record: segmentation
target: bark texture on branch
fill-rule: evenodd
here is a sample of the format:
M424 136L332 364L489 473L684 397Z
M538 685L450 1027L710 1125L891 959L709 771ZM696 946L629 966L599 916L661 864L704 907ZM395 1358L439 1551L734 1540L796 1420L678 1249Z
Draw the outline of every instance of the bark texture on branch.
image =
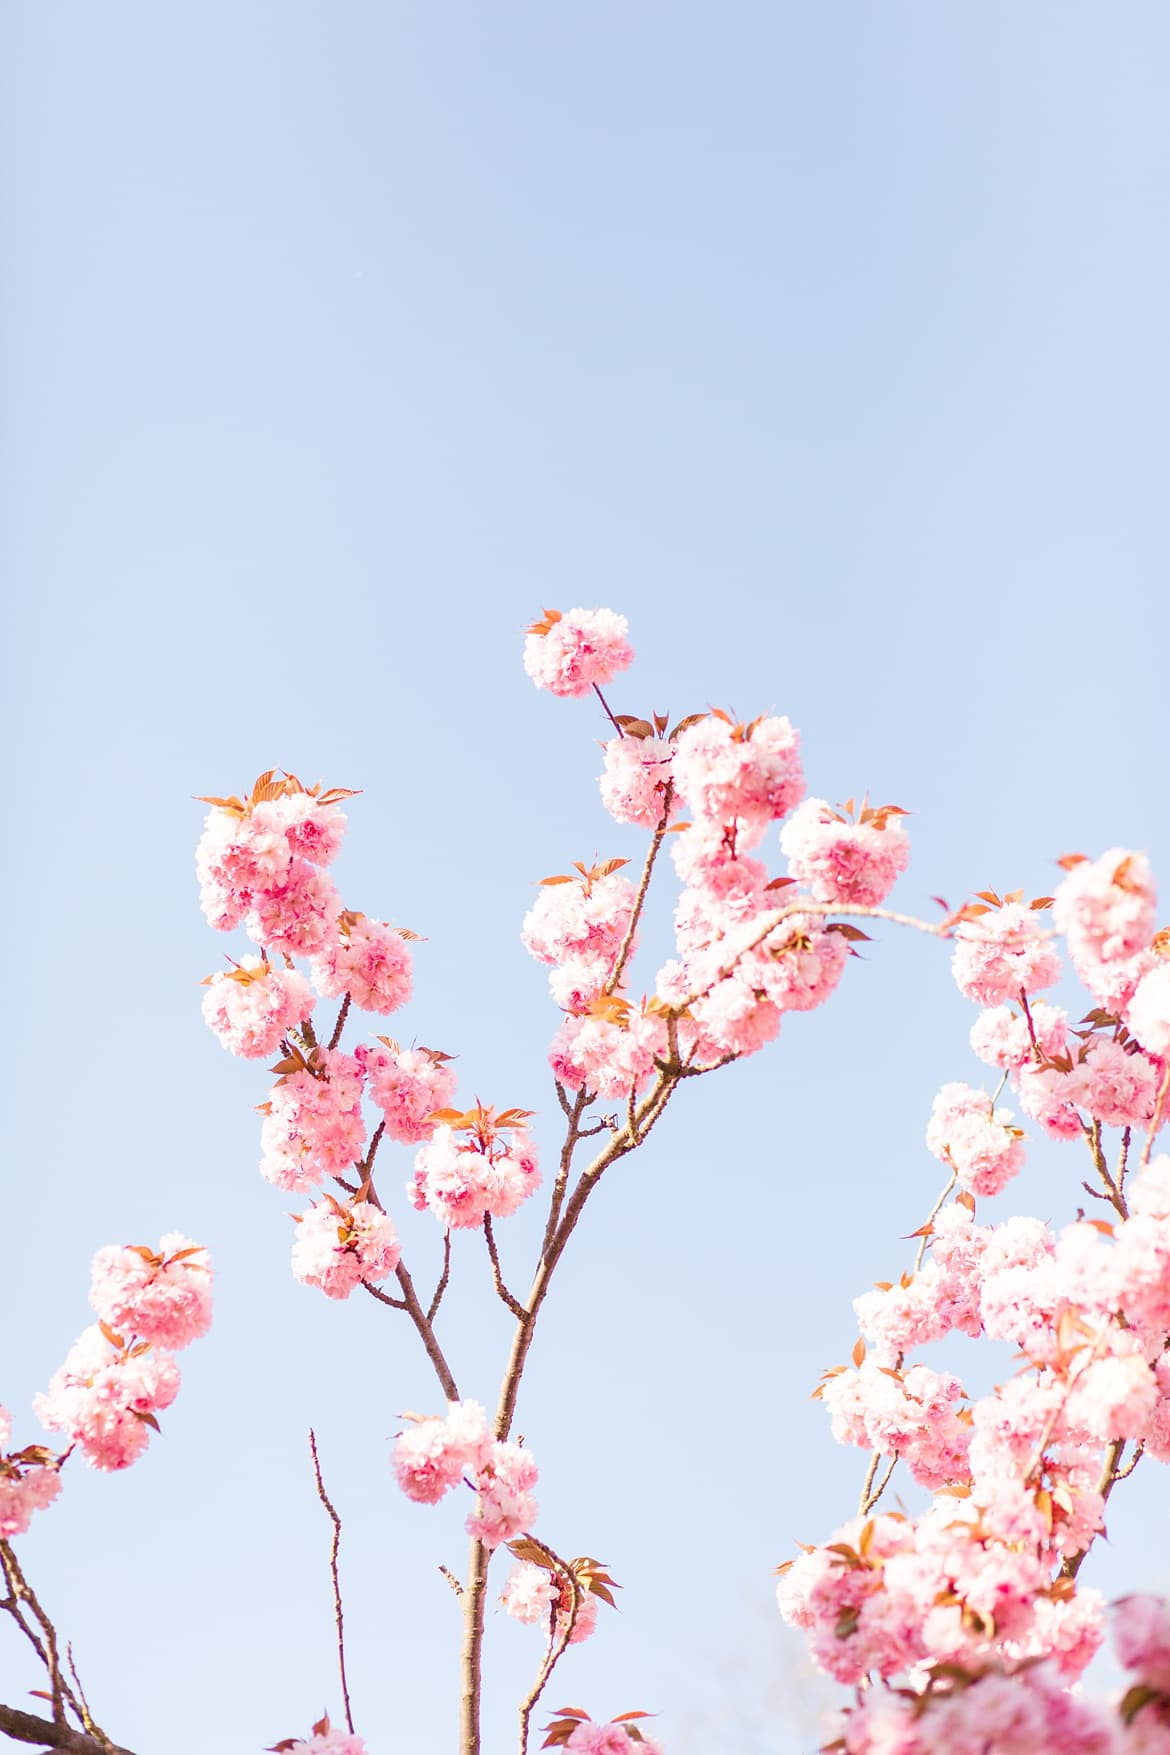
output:
M47 1720L0 1703L0 1732L16 1741L64 1751L68 1755L134 1755L130 1751L106 1741L100 1741L83 1731L75 1729L64 1723Z

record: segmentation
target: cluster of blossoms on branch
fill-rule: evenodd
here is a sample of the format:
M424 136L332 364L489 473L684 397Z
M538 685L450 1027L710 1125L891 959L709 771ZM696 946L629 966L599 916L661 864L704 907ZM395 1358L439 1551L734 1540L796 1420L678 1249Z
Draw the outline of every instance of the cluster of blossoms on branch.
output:
M587 1638L614 1581L594 1560L563 1561L533 1533L537 1468L529 1451L509 1438L508 1396L494 1427L478 1404L460 1399L432 1327L449 1276L453 1235L482 1231L500 1296L518 1320L521 1366L535 1312L506 1290L492 1224L516 1214L542 1183L526 1109L454 1108L455 1078L448 1054L379 1036L345 1050L341 1038L353 1012L391 1013L411 997L410 934L346 908L328 872L344 838L346 790L311 787L271 769L244 796L214 797L196 859L205 914L216 929L243 928L258 948L208 979L203 1015L223 1045L242 1058L275 1057L276 1083L261 1106L261 1173L280 1190L317 1197L297 1218L292 1268L301 1280L341 1299L359 1287L410 1314L448 1392L445 1415L411 1416L392 1453L397 1483L415 1501L434 1504L462 1481L476 1495L466 1526L483 1553L507 1544L517 1562L500 1599L512 1618L545 1627L547 1652L536 1695L565 1648ZM798 734L785 717L764 715L740 724L718 709L685 717L614 715L600 692L633 661L624 618L610 610L549 611L529 630L524 665L537 685L563 698L597 693L615 734L604 746L601 799L616 823L650 831L652 844L639 882L621 856L545 878L520 930L527 951L550 969L550 992L562 1015L549 1052L561 1106L571 1118L570 1147L552 1190L544 1254L554 1260L576 1217L566 1180L572 1145L589 1134L607 1134L633 1150L681 1078L719 1069L774 1039L786 1012L810 1010L831 996L861 930L829 915L882 902L908 859L901 809L805 800ZM384 1139L414 1149L408 1204L437 1220L444 1234L444 1270L426 1311L416 1297L395 1226L377 1192L375 1158ZM630 981L654 860L669 834L681 888L674 910L675 953L639 997ZM631 1714L601 1725L579 1713L550 1727L549 1743L598 1752L657 1747ZM786 818L781 845L788 870L769 872L760 844ZM626 1132L608 1118L585 1126L589 1105L614 1100L627 1106ZM317 1007L324 998L340 1002L333 1025L318 1036ZM378 1289L396 1273L400 1299ZM364 1116L366 1100L381 1114L371 1130Z
M463 1752L478 1755L480 1662L488 1562L504 1546L515 1562L499 1599L510 1618L544 1630L544 1659L520 1713L520 1755L528 1749L529 1720L561 1656L590 1636L615 1583L598 1560L561 1557L537 1532L536 1461L510 1434L525 1361L550 1278L602 1173L643 1142L680 1084L762 1050L787 1016L825 1003L864 932L846 917L879 917L910 853L903 809L806 797L798 733L784 716L614 714L602 692L633 660L625 619L611 610L549 610L529 629L523 662L534 683L559 697L597 696L614 734L605 744L600 798L615 822L650 834L641 876L623 856L579 863L544 880L520 930L561 1014L548 1054L567 1127L528 1300L510 1292L493 1225L520 1212L542 1186L528 1109L456 1106L451 1055L384 1036L342 1047L351 1014L389 1015L412 997L411 933L345 907L328 871L344 840L346 789L322 790L270 769L244 797L214 797L196 857L204 912L216 930L243 929L256 947L207 980L203 1015L227 1050L247 1060L276 1056L261 1121L261 1173L280 1190L312 1198L295 1218L293 1273L334 1300L361 1289L413 1322L444 1392L445 1413L407 1416L391 1458L403 1494L428 1506L467 1486L471 1545L465 1581L446 1575L464 1604ZM1113 1605L1115 1645L1132 1682L1118 1704L1093 1702L1075 1686L1105 1636L1106 1604L1080 1577L1114 1489L1143 1457L1170 1461L1170 1156L1153 1155L1170 1088L1170 935L1157 932L1154 885L1145 856L1118 848L1093 861L1073 855L1053 897L989 891L925 930L953 941L953 977L979 1009L970 1044L996 1088L950 1080L932 1103L925 1142L948 1176L907 1271L858 1298L853 1364L828 1370L819 1388L837 1439L871 1453L857 1516L780 1570L779 1605L825 1671L854 1692L833 1747L852 1755L1028 1755L1059 1746L1074 1755L1170 1755L1170 1605L1143 1595ZM138 1454L179 1385L173 1352L207 1329L211 1281L204 1251L174 1236L158 1247L100 1252L91 1295L100 1323L80 1338L37 1410L98 1468L122 1468ZM496 1415L461 1395L434 1326L461 1232L483 1236L496 1292L516 1324ZM1040 1219L976 1215L1025 1171L1028 1127L1088 1150L1098 1208L1056 1230ZM443 1240L442 1269L429 1304L420 1300L376 1181L383 1140L413 1152L406 1201ZM566 1707L546 1727L545 1746L596 1755L663 1755L639 1711L602 1722ZM33 1447L0 1455L0 1534L17 1532L58 1491L61 1456ZM1013 1345L1023 1369L982 1397L916 1351L955 1333ZM673 953L641 991L631 979L648 892L668 836L677 878ZM340 1647L347 1731L322 1721L275 1748L311 1755L366 1755L351 1718ZM1058 936L1092 1003L1079 1021L1050 996L1064 975ZM878 1508L898 1464L927 1500L915 1515ZM785 869L770 871L765 840L775 831ZM586 1138L600 1141L584 1170L572 1156ZM337 1002L330 1029L314 1022L321 1000ZM999 1100L1009 1086L1023 1122Z
M945 1085L934 1101L925 1142L951 1176L925 1225L913 1269L855 1300L860 1332L852 1367L833 1367L819 1387L836 1439L873 1453L857 1517L782 1569L778 1595L784 1618L805 1630L817 1665L857 1692L835 1745L851 1755L920 1755L937 1748L982 1755L1027 1755L1056 1746L1095 1755L1165 1755L1170 1749L1170 1606L1136 1596L1114 1607L1115 1645L1132 1681L1117 1709L1070 1690L1106 1637L1106 1603L1079 1579L1114 1488L1143 1457L1170 1462L1170 1155L1152 1155L1170 1088L1170 946L1156 928L1154 887L1144 855L1115 850L1094 862L1073 856L1054 898L984 892L955 919L953 971L960 990L983 1008L970 1034L975 1054L1001 1075L994 1094L959 1081ZM999 1195L1025 1166L1024 1133L996 1100L1010 1082L1026 1116L1048 1136L1087 1148L1095 1180L1082 1186L1110 1216L1078 1216L1056 1232L1043 1220L1016 1216L977 1224L976 1201ZM1012 1343L1022 1369L987 1395L971 1400L958 1377L912 1358L916 1350L953 1332ZM1063 977L1051 920L1063 934L1071 962L1095 1003L1075 1027L1065 1009L1036 997ZM932 1497L917 1517L874 1509L897 1463Z
M146 1245L106 1246L93 1260L90 1303L100 1320L81 1334L45 1391L34 1398L34 1411L46 1430L63 1433L68 1445L59 1453L40 1443L9 1450L13 1424L7 1410L0 1408L0 1539L7 1540L26 1532L33 1512L48 1507L61 1492L61 1469L74 1449L79 1449L91 1467L104 1471L124 1470L142 1453L159 1424L157 1416L174 1402L181 1376L172 1354L208 1332L212 1312L211 1270L206 1251L179 1234L169 1234L153 1249Z

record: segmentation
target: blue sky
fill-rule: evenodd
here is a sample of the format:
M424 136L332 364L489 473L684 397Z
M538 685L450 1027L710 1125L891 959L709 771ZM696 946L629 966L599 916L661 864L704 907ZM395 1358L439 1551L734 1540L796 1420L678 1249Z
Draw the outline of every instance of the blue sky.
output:
M575 859L638 852L598 803L598 715L535 693L519 668L522 628L543 605L608 604L627 613L640 660L616 694L619 708L786 712L801 729L811 791L887 798L912 810L913 861L896 894L908 910L988 885L1050 890L1059 853L1135 844L1170 873L1165 797L1167 310L1167 13L1157 4L453 4L104 4L3 8L3 516L10 808L7 1223L0 1235L0 1397L35 1436L27 1405L85 1322L88 1261L97 1245L183 1229L213 1247L221 1287L216 1331L184 1358L185 1389L144 1463L116 1479L81 1474L25 1544L31 1574L72 1638L98 1716L131 1748L256 1750L336 1707L323 1514L312 1493L304 1431L312 1421L342 1515L355 1708L373 1754L454 1746L456 1607L434 1566L463 1564L459 1515L407 1505L385 1463L399 1411L435 1400L409 1335L370 1301L333 1308L290 1279L285 1204L254 1172L263 1075L226 1057L199 1020L199 982L229 947L198 916L190 863L203 793L238 790L274 762L361 791L338 875L349 901L425 933L402 1033L458 1052L465 1094L536 1109L546 1159L557 1139L545 1052L557 1019L517 933L537 879ZM799 1713L815 1692L771 1609L771 1567L851 1513L865 1458L836 1448L808 1389L853 1344L852 1296L897 1271L939 1180L921 1136L939 1082L980 1076L941 950L884 932L826 1011L790 1020L773 1051L689 1091L643 1153L603 1188L546 1313L519 1422L541 1463L543 1524L558 1547L601 1555L624 1586L621 1616L567 1662L552 1691L598 1714L653 1707L671 1755L791 1755L814 1745ZM1097 1577L1107 1591L1167 1583L1166 1489L1155 1470L1119 1491ZM468 1237L443 1328L469 1393L491 1401L509 1333ZM536 1654L532 1633L494 1618L485 1755L503 1755ZM1072 1216L1082 1165L1037 1147L1027 1176L987 1211ZM409 1261L426 1278L436 1237L398 1202ZM10 1640L0 1645L0 1699L39 1684ZM518 1281L536 1244L531 1215L501 1240Z

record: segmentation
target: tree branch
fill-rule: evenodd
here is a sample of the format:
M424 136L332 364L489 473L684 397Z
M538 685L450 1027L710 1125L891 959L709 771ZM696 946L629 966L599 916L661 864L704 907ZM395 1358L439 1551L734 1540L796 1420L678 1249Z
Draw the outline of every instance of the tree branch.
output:
M46 1720L0 1703L0 1732L18 1742L37 1744L43 1747L62 1751L69 1755L134 1755L131 1751L112 1743L105 1737L100 1738L76 1730L64 1723Z
M354 1726L347 1680L342 1601L340 1590L338 1564L341 1529L340 1518L325 1489L318 1454L315 1432L310 1428L309 1441L318 1496L329 1516L333 1526L330 1561L341 1688L348 1731L354 1733Z

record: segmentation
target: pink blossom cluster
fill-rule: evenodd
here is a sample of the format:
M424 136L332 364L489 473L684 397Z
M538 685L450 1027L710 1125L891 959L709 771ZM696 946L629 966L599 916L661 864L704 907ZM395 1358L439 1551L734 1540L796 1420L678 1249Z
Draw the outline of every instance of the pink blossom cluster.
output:
M1166 1755L1170 1745L1170 1608L1164 1599L1142 1594L1121 1599L1114 1607L1114 1639L1118 1657L1130 1674L1130 1685L1112 1708L1069 1688L1058 1667L1050 1664L993 1664L978 1672L951 1664L926 1673L916 1688L869 1687L842 1713L839 1742L832 1745L851 1755L1034 1755L1054 1749L1073 1755Z
M305 979L294 969L280 969L259 958L246 956L229 971L220 971L207 978L202 1015L227 1051L245 1058L263 1058L274 1051L290 1029L295 1029L309 1017L317 1001Z
M672 782L673 743L660 736L642 735L626 730L625 734L611 740L604 745L604 766L599 785L603 803L616 822L654 829L661 823L666 805L666 793ZM678 814L679 806L672 789L668 820Z
M762 716L748 724L735 724L729 716L717 710L684 727L677 735L672 775L679 795L699 823L709 831L733 832L738 847L745 850L759 842L770 822L784 817L799 801L805 788L799 754L799 735L786 718Z
M0 1405L0 1539L8 1539L26 1532L34 1511L45 1508L56 1499L61 1486L56 1457L44 1447L31 1446L19 1451L8 1451L11 1438L11 1418L6 1409Z
M177 1395L181 1373L171 1354L207 1332L211 1318L211 1269L206 1250L175 1232L163 1237L156 1251L148 1246L109 1246L98 1251L93 1262L90 1301L100 1321L82 1332L48 1386L34 1401L34 1410L45 1428L64 1432L72 1444L80 1445L90 1466L107 1472L129 1466L148 1444L150 1430L158 1430L157 1413L168 1407Z
M647 1001L637 1007L618 999L593 1003L585 1016L568 1015L553 1040L549 1061L559 1082L570 1090L586 1089L603 1098L622 1098L642 1090L653 1074L656 1059L664 1057L668 1049L667 1023L661 1007Z
M626 860L611 860L590 868L577 865L578 876L560 875L544 880L537 900L526 916L521 931L522 942L534 958L554 968L550 984L555 1001L567 1010L580 1011L602 994L611 976L634 912L635 888L620 872Z
M346 910L339 915L337 935L323 945L311 961L312 978L321 995L337 999L346 994L359 1009L380 1014L390 1014L409 1000L412 987L411 961L404 931L356 912Z
M468 1532L492 1549L526 1531L536 1519L538 1507L532 1493L539 1475L533 1457L519 1444L490 1438L484 1409L475 1402L451 1402L446 1418L430 1417L416 1421L397 1438L392 1460L398 1483L408 1497L420 1503L435 1503L464 1478L478 1494L477 1505L467 1519Z
M336 855L345 829L345 817L336 806L351 793L338 788L326 793L306 788L292 775L277 780L272 771L260 777L248 798L206 799L212 805L196 855L202 906L211 926L226 931L243 921L250 936L268 948L290 954L311 954L320 949L334 928L342 907L334 886L322 870Z
M965 1396L959 1379L918 1364L905 1370L866 1361L855 1371L842 1371L831 1376L823 1387L823 1400L831 1417L833 1434L837 1441L904 1459L914 1479L931 1490L968 1478L967 1455L971 1437L970 1410L956 1406Z
M70 1350L62 1367L54 1374L47 1391L36 1396L33 1409L46 1429L63 1431L71 1442L81 1446L91 1467L112 1472L129 1466L146 1447L151 1429L157 1428L156 1414L169 1406L179 1391L180 1371L169 1353L156 1351L146 1342L130 1344L95 1325L85 1330Z
M962 992L985 1007L971 1031L972 1048L982 1060L1008 1073L1025 1115L1057 1139L1079 1139L1094 1124L1123 1128L1145 1127L1154 1119L1162 1075L1170 1049L1170 965L1154 942L1153 889L1145 856L1115 850L1099 861L1076 860L1054 898L1041 898L1026 907L1019 891L1002 899L994 892L981 892L981 902L965 909L956 929L955 974ZM1098 1005L1075 1031L1064 1009L1029 996L1060 978L1060 962L1044 920L1050 903L1055 921L1065 932L1073 963Z
M603 687L620 671L629 667L635 655L627 640L628 624L625 617L609 609L588 610L577 608L564 613L546 609L543 618L530 626L525 643L523 659L525 670L536 686L561 697L581 697L595 687Z
M456 1090L456 1077L449 1064L450 1057L437 1050L422 1048L402 1049L389 1038L378 1038L379 1046L358 1045L354 1055L366 1075L370 1099L382 1111L387 1137L402 1143L417 1144L432 1137L436 1125L429 1119L434 1111L450 1104Z
M1081 1672L1103 1639L1104 1606L1097 1592L1065 1576L1068 1563L1085 1552L1103 1527L1102 1468L1110 1448L1129 1441L1159 1460L1170 1457L1170 1155L1138 1167L1128 1185L1128 1216L1111 1223L1079 1220L1055 1234L1041 1220L1015 1217L993 1227L979 1227L963 1205L944 1207L928 1230L930 1257L921 1269L856 1300L859 1323L873 1353L855 1369L829 1372L820 1390L838 1439L899 1459L936 1498L916 1520L892 1514L859 1519L784 1569L778 1597L785 1617L807 1631L815 1660L842 1683L905 1676L912 1700L931 1688L932 1665L958 1666L976 1678L1042 1659L1052 1664L1054 1694ZM1012 1343L1027 1368L965 1409L956 1379L905 1360L907 1352L954 1329ZM884 1749L895 1706L872 1707L867 1696L848 1733L860 1749ZM952 1709L930 1696L930 1734L908 1748L939 1748ZM1147 1746L1122 1740L1117 1750Z
M721 890L697 883L684 890L675 915L678 957L665 964L657 976L657 997L665 1005L686 1010L679 1032L680 1045L697 1064L713 1065L729 1057L754 1053L777 1035L784 1012L809 1010L826 1002L836 987L850 952L849 941L836 924L799 912L780 916L786 893L769 887L764 869L757 861L729 853L720 874ZM693 828L684 839L683 849L693 851Z
M259 1107L264 1116L261 1132L262 1158L259 1168L266 1179L282 1190L301 1192L318 1187L326 1178L345 1172L364 1155L366 1132L361 1106L364 1073L359 1059L336 1050L314 1049L307 1058L296 1056L297 1070L282 1075L267 1102Z
M464 1229L480 1226L486 1218L510 1217L541 1183L535 1149L524 1126L525 1112L507 1110L498 1115L479 1107L461 1117L446 1109L435 1112L439 1120L432 1137L416 1154L414 1179L407 1185L408 1198L417 1211L429 1211L448 1229Z
M1137 1755L1138 1746L1122 1740L1120 1723L1104 1706L1066 1689L1059 1676L1044 1667L1029 1667L1010 1674L995 1668L977 1676L953 1675L922 1693L877 1688L866 1691L845 1715L839 1747L848 1755L992 1755L1033 1755L1060 1750L1062 1755Z
M1042 911L1036 904L1026 906L1018 894L1010 895L1001 902L994 892L985 892L985 901L967 906L955 931L956 946L952 966L957 985L965 996L984 1006L996 1006L1051 986L1060 979L1061 965Z
M562 1746L574 1755L665 1755L664 1748L660 1741L643 1730L617 1722L604 1723L582 1720L570 1734Z
M851 820L849 805L842 813L820 798L806 798L781 830L780 844L792 878L806 885L814 900L871 907L883 902L909 861L909 840L901 820L904 814L898 807L862 807L856 821Z
M297 1216L297 1228L292 1251L292 1270L299 1282L320 1288L331 1299L345 1299L360 1283L381 1281L396 1270L401 1255L396 1229L389 1217L370 1201L359 1198L346 1205L326 1192L321 1201Z
M939 1159L953 1167L959 1185L975 1196L995 1195L1021 1170L1025 1157L1021 1130L1011 1125L1011 1114L996 1110L987 1094L958 1081L943 1086L935 1099L926 1135L927 1148Z
M561 1639L572 1611L573 1587L564 1573L525 1560L512 1570L499 1597L502 1606L511 1617L524 1624L543 1624L551 1628L553 1639ZM598 1598L587 1590L580 1590L576 1613L567 1640L568 1644L581 1643L595 1631L598 1613Z
M99 1319L111 1329L165 1349L178 1350L209 1332L212 1318L212 1272L207 1251L179 1233L164 1234L156 1250L144 1245L105 1246L93 1257L90 1302Z
M1056 892L1054 911L1055 925L1063 932L1074 967L1087 988L1106 1007L1119 1009L1130 999L1138 979L1148 965L1147 953L1155 935L1156 894L1148 860L1144 854L1115 848L1094 861L1076 857L1063 861L1068 874Z

